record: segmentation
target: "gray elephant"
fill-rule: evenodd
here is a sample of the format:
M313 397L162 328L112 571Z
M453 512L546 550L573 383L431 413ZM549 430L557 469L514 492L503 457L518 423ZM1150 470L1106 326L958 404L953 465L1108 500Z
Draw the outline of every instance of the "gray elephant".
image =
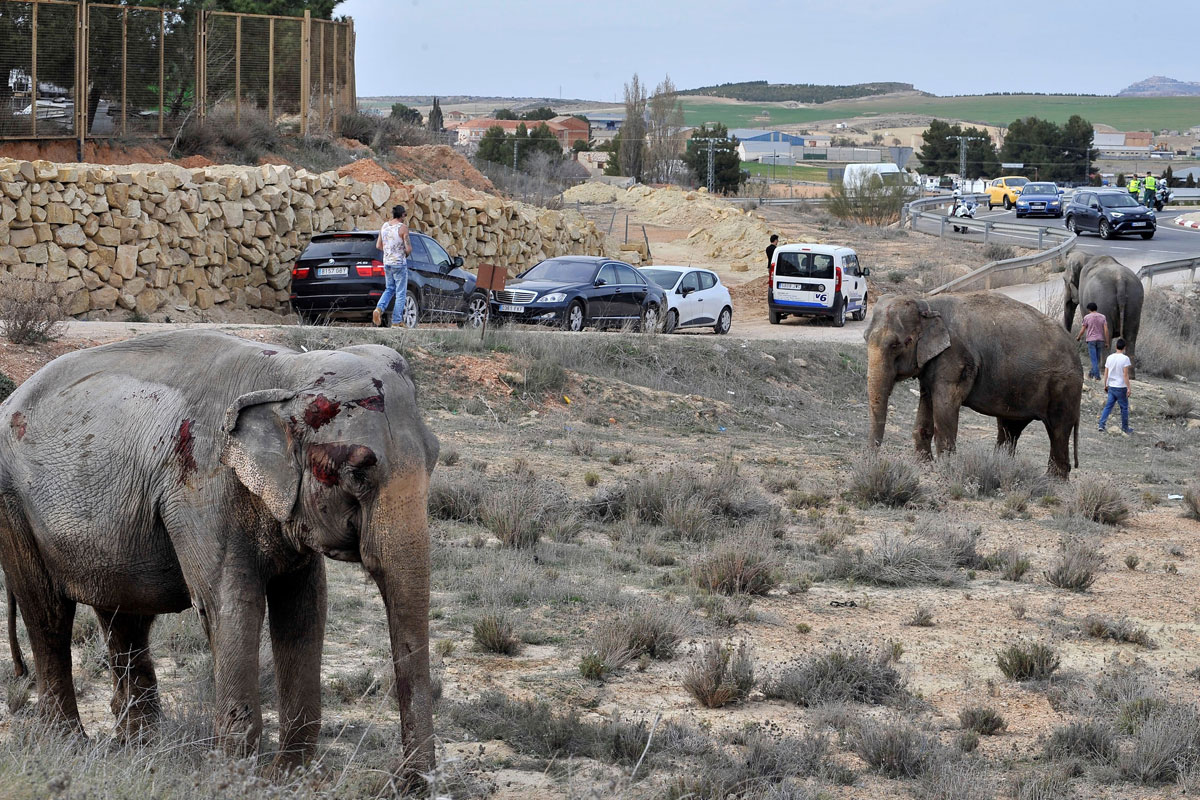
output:
M1005 296L981 292L924 298L912 295L886 297L878 303L864 336L868 345L868 387L871 445L877 447L883 440L891 392L897 381L917 377L921 394L913 436L917 455L931 457L931 444L935 439L939 455L955 448L961 406L997 418L997 445L1014 449L1024 428L1035 419L1043 423L1050 437L1050 473L1065 479L1070 473L1070 438L1075 435L1075 467L1078 463L1078 430L1083 370L1070 337L1059 326L1031 307Z
M1098 311L1106 317L1111 339L1124 338L1126 342L1126 354L1133 363L1129 377L1134 377L1136 366L1136 346L1140 324L1140 316L1144 302L1144 290L1140 281L1133 272L1109 256L1082 257L1078 254L1072 254L1064 278L1064 326L1070 332L1078 307L1087 308L1088 303L1096 303Z
M428 655L430 548L426 511L428 484L439 446L416 409L414 381L403 357L378 344L304 353L215 333L177 332L143 337L66 355L43 368L0 405L0 561L32 642L40 713L82 731L72 679L70 639L76 604L92 605L108 638L119 732L129 735L154 722L159 712L156 678L147 643L155 615L196 608L213 651L216 739L232 755L257 749L262 726L259 692L259 633L266 614L279 687L280 752L274 767L285 770L311 756L320 727L320 662L326 617L325 557L361 563L382 593L387 615L407 766L421 772L433 767L432 699ZM14 662L22 668L14 637Z

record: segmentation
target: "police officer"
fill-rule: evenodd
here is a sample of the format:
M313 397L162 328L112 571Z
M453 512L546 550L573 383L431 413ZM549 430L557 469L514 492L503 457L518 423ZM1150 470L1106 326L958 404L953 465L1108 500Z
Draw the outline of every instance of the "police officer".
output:
M1136 200L1140 197L1140 181L1136 174L1127 182L1127 188L1133 198Z
M1157 181L1153 174L1148 172L1143 182L1144 192L1144 196L1143 205L1149 208L1154 208L1156 200Z

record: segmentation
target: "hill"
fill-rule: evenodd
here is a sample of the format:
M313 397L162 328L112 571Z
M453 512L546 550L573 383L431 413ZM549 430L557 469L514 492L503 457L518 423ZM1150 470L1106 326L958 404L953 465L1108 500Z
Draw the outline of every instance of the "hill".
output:
M836 100L857 98L901 92L915 91L911 84L889 82L869 83L849 85L789 84L771 84L765 81L734 82L683 91L679 94L713 96L753 102L793 102L818 104Z
M1144 80L1132 84L1119 92L1117 97L1191 97L1200 96L1200 82L1183 81L1162 76L1153 76Z

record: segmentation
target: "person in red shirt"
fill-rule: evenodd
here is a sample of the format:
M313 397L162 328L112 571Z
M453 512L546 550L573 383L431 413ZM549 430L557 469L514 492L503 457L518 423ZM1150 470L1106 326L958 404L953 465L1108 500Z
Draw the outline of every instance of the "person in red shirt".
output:
M1077 340L1083 339L1085 334L1091 362L1091 367L1087 377L1100 380L1100 364L1103 354L1107 351L1111 338L1106 317L1098 312L1096 303L1092 302L1087 304L1088 313L1084 316Z

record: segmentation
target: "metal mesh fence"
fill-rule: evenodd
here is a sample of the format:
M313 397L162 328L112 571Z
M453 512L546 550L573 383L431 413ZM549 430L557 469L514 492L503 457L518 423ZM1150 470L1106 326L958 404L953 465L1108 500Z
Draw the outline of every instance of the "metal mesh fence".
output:
M249 117L299 133L333 133L342 114L355 110L352 23L303 18L176 10L61 0L0 0L0 138L95 138L119 136L173 136L190 117L219 112L240 124Z

